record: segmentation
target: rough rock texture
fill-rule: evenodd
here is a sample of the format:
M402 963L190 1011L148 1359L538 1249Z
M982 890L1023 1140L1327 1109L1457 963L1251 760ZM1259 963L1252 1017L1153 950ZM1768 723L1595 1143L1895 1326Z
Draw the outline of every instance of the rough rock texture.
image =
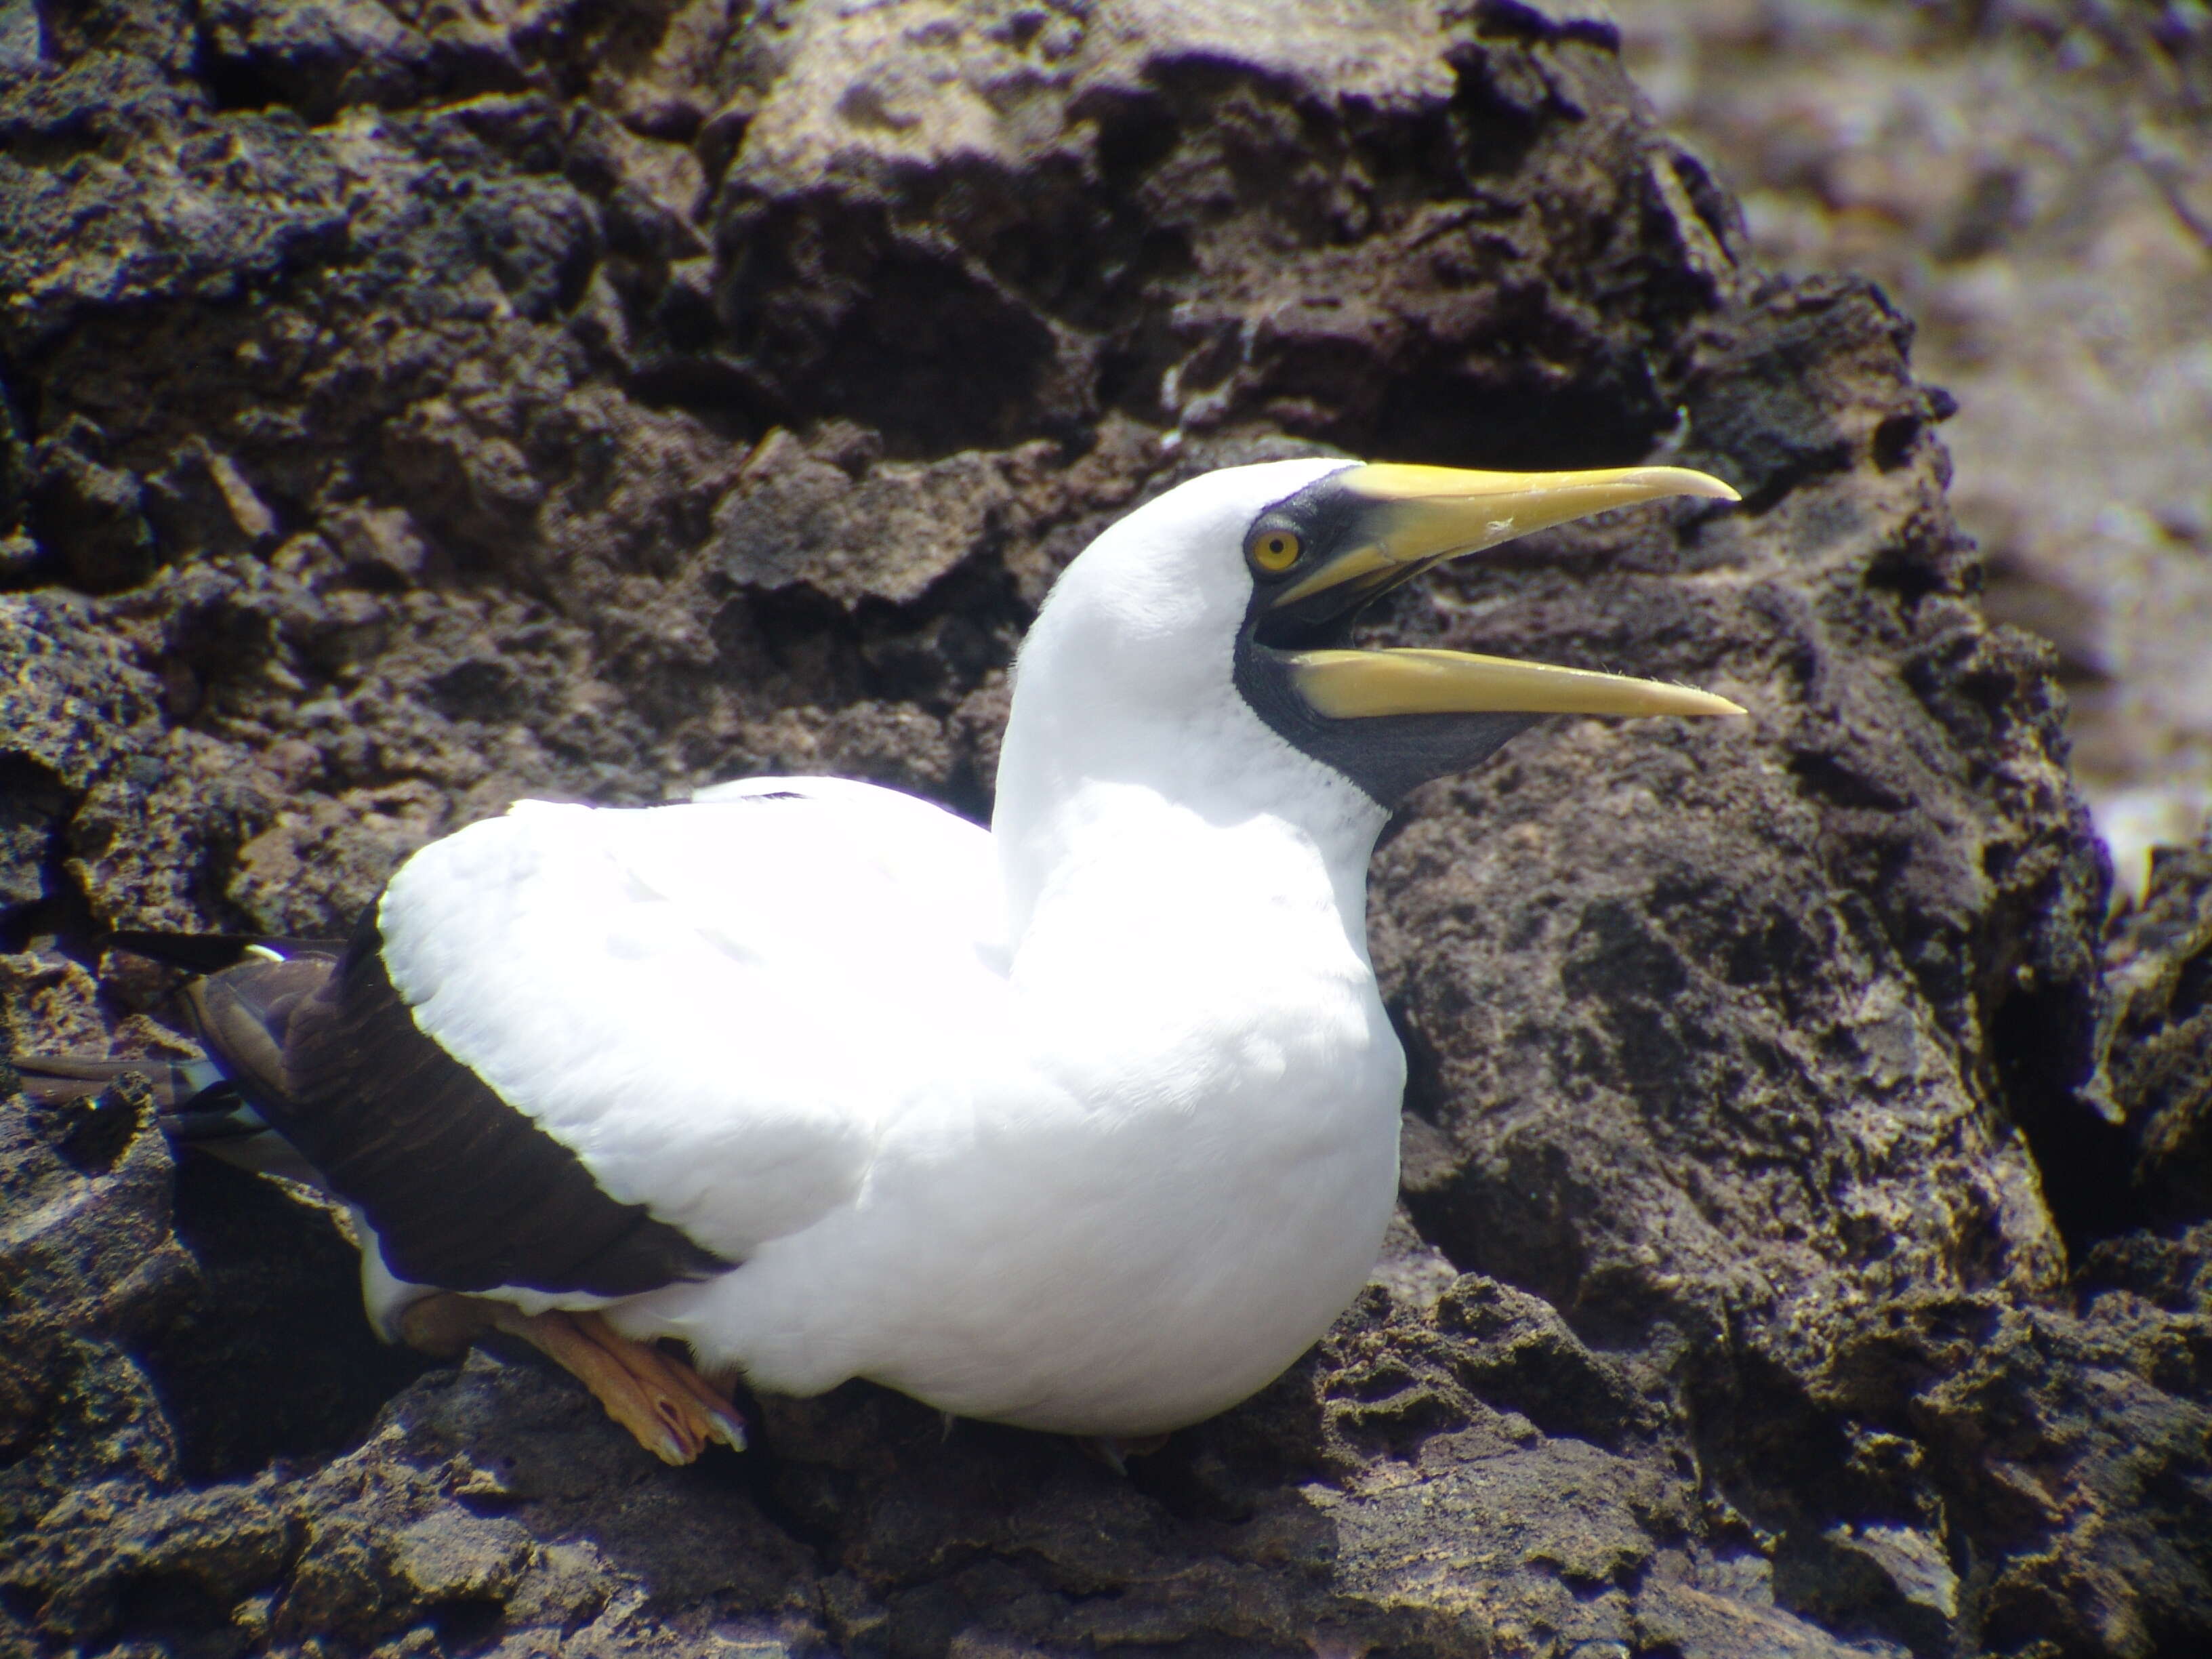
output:
M1872 276L1920 322L1916 367L1957 395L1961 410L1945 434L1958 466L1951 502L1990 565L1987 609L2051 640L2070 696L2074 759L2125 890L2140 898L2148 844L2191 841L2212 818L2212 676L2204 672L2212 606L2212 16L2199 5L2035 0L1902 5L1871 0L1614 0L1627 59L1668 125L1698 145L1741 194L1754 258L1796 272L1850 268Z
M2152 859L2149 890L2142 907L2123 918L2108 950L2110 994L2101 1038L2100 1107L2127 1131L2133 1203L2163 1218L2184 1221L2212 1214L2212 836L2192 849L2160 849Z
M64 1109L0 1108L0 1654L1032 1654L2179 1656L2212 1642L2212 1237L2204 1118L2204 866L2173 861L2106 996L2101 858L2068 777L2051 653L1979 612L1980 563L1945 507L1944 399L1912 380L1905 319L1862 281L1764 277L1715 177L1657 130L1605 27L1513 5L814 4L9 2L0 6L0 1018L12 1048L169 1049L165 972L98 941L115 926L333 931L410 847L527 793L636 801L766 767L846 772L988 810L1012 647L1055 570L1116 513L1198 469L1320 443L1403 460L1544 466L1680 459L1736 481L1745 506L1658 505L1520 544L1393 605L1376 633L1696 679L1753 710L1739 727L1559 724L1414 800L1376 866L1376 954L1416 1064L1406 1127L1407 1211L1376 1283L1324 1343L1269 1391L1115 1476L1060 1440L962 1425L861 1384L814 1402L760 1401L757 1449L662 1470L561 1376L514 1354L428 1369L368 1334L337 1223L296 1191L167 1154L131 1084Z

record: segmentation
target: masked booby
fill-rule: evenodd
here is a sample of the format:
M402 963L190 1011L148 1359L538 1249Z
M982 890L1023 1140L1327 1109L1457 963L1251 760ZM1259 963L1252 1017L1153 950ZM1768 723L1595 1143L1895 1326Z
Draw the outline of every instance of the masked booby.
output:
M799 1395L867 1376L957 1415L1132 1440L1202 1419L1255 1393L1324 1332L1370 1274L1395 1200L1404 1060L1371 974L1364 929L1367 864L1391 806L1416 783L1472 767L1544 714L1701 715L1743 712L1719 696L1664 684L1437 650L1346 650L1335 643L1358 607L1436 564L1589 513L1674 494L1734 500L1719 480L1674 467L1527 475L1301 459L1213 471L1158 497L1108 529L1060 577L1020 651L990 830L899 792L828 778L757 778L699 791L692 803L630 811L522 801L410 857L343 946L257 947L187 992L219 1084L176 1121L274 1132L290 1159L352 1206L370 1316L386 1336L453 1350L492 1323L531 1340L579 1376L646 1447L674 1463L743 1430L715 1376Z

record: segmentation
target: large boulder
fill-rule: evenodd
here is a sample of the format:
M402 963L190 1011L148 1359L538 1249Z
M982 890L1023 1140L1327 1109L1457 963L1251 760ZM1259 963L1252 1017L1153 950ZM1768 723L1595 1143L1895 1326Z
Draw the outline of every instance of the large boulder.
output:
M512 1353L432 1369L369 1336L338 1219L301 1192L167 1152L131 1083L66 1108L0 1107L0 1653L1019 1653L2152 1656L2212 1641L2212 1169L2202 1038L2212 856L2170 861L2106 995L2103 861L2069 780L2049 653L1979 614L1978 560L1945 507L1944 397L1911 377L1909 323L1864 283L1759 273L1725 190L1650 118L1604 25L1516 4L808 3L95 0L0 11L0 1030L13 1048L175 1051L166 971L100 941L117 927L338 931L409 849L526 793L635 802L770 768L872 777L987 813L1012 647L1056 570L1115 514L1198 470L1322 446L1391 459L1528 467L1678 459L1730 478L1745 504L1658 504L1529 539L1397 598L1375 634L1697 680L1753 710L1740 726L1554 724L1412 800L1376 860L1375 955L1411 1053L1404 1212L1374 1285L1322 1345L1263 1395L1115 1474L1057 1438L961 1424L870 1386L757 1405L756 1449L662 1470L562 1376Z

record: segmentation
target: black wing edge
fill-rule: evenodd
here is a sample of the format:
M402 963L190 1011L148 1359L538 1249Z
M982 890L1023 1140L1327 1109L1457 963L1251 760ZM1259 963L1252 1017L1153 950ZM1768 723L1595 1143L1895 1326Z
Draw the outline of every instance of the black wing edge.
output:
M298 939L243 934L180 933L155 930L115 930L100 936L103 947L125 950L199 975L211 975L238 965L265 951L279 957L319 956L336 961L343 957L348 945L344 939Z
M166 1133L240 1164L308 1179L360 1209L378 1236L391 1270L409 1281L467 1292L509 1286L624 1297L725 1272L737 1266L639 1206L622 1203L600 1189L578 1157L420 1030L385 969L375 902L371 903L349 941L117 929L101 942L196 974L179 994L209 1059L199 1063L40 1055L15 1061L33 1100L69 1101L134 1071L151 1079Z
M604 1192L577 1155L420 1029L386 970L376 905L370 906L338 959L313 950L282 961L252 957L187 987L187 1000L210 1051L278 1132L322 1173L326 1187L361 1209L380 1241L387 1266L405 1280L468 1292L509 1286L624 1297L727 1271L737 1264L702 1247L677 1227Z

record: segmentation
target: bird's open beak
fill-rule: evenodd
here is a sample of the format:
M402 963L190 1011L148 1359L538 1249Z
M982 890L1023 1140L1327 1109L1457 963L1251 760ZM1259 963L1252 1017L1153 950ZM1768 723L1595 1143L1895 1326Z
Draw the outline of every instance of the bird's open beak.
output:
M1268 620L1313 626L1336 619L1435 565L1529 533L1609 509L1674 495L1735 501L1738 493L1717 478L1684 468L1658 467L1522 474L1380 464L1346 468L1328 479L1346 497L1349 528L1332 557L1278 593L1268 606ZM1741 714L1741 707L1713 694L1660 682L1437 649L1357 650L1316 649L1283 653L1297 690L1317 714L1337 719L1399 714L1504 713L1636 715Z

